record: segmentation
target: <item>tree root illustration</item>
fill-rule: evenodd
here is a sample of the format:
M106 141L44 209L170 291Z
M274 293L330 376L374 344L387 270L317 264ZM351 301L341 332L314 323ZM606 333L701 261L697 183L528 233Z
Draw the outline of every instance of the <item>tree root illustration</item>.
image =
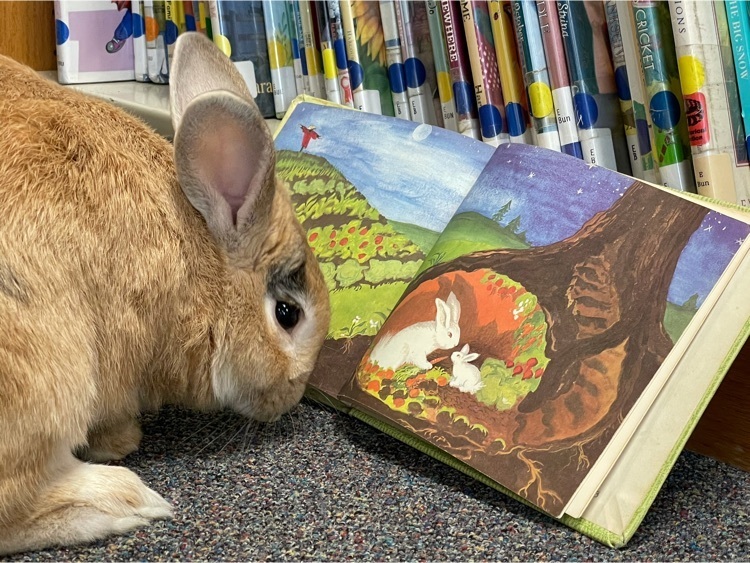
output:
M518 448L515 456L528 467L530 478L525 486L519 489L519 494L533 502L543 510L547 510L546 506L548 501L562 505L562 499L554 490L543 488L542 471L542 463L531 459L525 456L526 450ZM536 500L529 499L533 485L536 485Z

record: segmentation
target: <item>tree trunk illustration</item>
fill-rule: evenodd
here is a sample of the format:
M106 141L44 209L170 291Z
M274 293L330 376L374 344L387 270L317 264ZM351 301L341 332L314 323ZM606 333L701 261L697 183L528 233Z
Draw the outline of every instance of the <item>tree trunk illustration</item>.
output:
M473 253L436 266L426 271L410 285L410 289L450 272L491 268L517 281L536 296L548 323L547 352L550 362L537 390L527 395L515 408L509 423L509 446L549 452L577 447L580 454L579 463L587 463L582 445L610 436L671 349L672 343L663 326L668 290L682 250L707 213L706 209L643 184L636 182L611 208L594 216L573 236L554 244L523 250L498 250Z

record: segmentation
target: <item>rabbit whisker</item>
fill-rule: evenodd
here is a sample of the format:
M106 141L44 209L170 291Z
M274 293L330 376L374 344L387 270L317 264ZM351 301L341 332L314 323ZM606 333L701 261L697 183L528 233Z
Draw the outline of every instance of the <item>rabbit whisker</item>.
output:
M222 430L207 443L199 450L193 454L197 456L221 438L226 437L227 434L235 430L237 423L235 420L235 423L229 425Z
M217 453L218 454L222 452L227 446L235 440L250 423L249 421L243 421L235 428L238 428L236 432L231 436Z

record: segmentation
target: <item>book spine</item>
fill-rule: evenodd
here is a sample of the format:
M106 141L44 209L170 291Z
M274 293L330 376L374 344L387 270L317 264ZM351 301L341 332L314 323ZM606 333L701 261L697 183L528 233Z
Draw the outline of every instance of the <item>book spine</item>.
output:
M394 0L380 0L379 4L385 44L389 82L395 114L398 118L410 120L409 103L406 82L406 77L401 48L401 41L398 30Z
M148 60L146 42L146 34L144 14L144 4L143 0L133 0L131 4L132 15L133 35L134 65L135 80L139 82L150 82L148 74Z
M166 44L164 35L166 26L165 5L163 1L157 0L144 0L144 15L146 30L147 67L149 80L154 83L165 84L169 82L169 71Z
M479 123L470 65L464 36L463 25L458 4L450 0L439 0L441 19L447 46L452 87L454 96L458 132L475 139L480 139Z
M331 38L334 52L338 83L342 98L342 104L353 107L353 99L346 51L344 34L342 26L340 0L327 0L325 3L330 22Z
M605 0L604 4L615 76L615 80L620 106L625 136L627 141L632 175L637 178L644 179L643 160L640 151L636 126L634 108L628 81L628 72L623 43L622 32L617 12L617 0Z
M184 33L186 28L184 19L183 4L181 0L165 0L165 12L166 24L164 36L167 48L167 60L171 61L174 51L176 41L179 34Z
M197 0L193 2L194 6L194 11L196 15L196 23L197 31L206 35L208 38L213 39L210 16L207 0Z
M275 112L278 119L283 117L297 93L292 41L292 36L294 24L294 15L288 2L283 1L263 0L262 5L272 82Z
M513 21L516 39L526 92L528 97L534 141L537 145L554 151L561 152L561 143L556 120L554 104L543 46L540 27L536 7L533 0L512 0Z
M680 99L681 93L673 35L671 31L669 8L666 3L638 0L631 0L635 24L637 41L640 46L640 66L648 98L648 105L653 124L653 144L662 184L675 189L696 192L686 125Z
M512 142L528 144L533 144L533 137L530 125L528 107L521 69L512 21L512 11L509 0L489 0L488 4L496 56L504 100L508 131Z
M741 112L739 91L735 69L731 32L728 21L726 7L723 2L714 2L714 9L721 54L724 87L732 132L731 137L732 150L729 151L733 158L735 177L735 185L738 203L743 206L750 206L750 174L748 174L748 152L746 144L746 135Z
M546 59L557 125L561 146L561 151L572 156L583 159L582 147L579 139L573 100L559 19L555 0L538 0L536 4L544 52Z
M299 92L301 92L307 95L312 95L312 89L307 65L306 54L304 46L304 32L302 26L302 19L299 4L299 0L290 0L294 18L294 29L296 38L297 50L295 57L295 78Z
M385 50L379 3L374 1L356 3L352 0L341 0L342 27L344 31L349 70L355 107L367 112L393 116L394 112L388 79Z
M395 0L396 18L401 44L409 103L410 119L419 123L436 124L431 85L428 79L429 73L428 64L432 64L431 56L429 62L420 51L419 47L417 23L415 17L415 10L424 8L424 4L414 2L410 0Z
M731 151L731 127L723 80L721 52L712 3L699 0L669 0L669 4L687 125L697 190L699 194L736 203L736 198Z
M301 26L301 17L297 0L286 0L292 15L292 25L291 29L292 35L292 51L295 79L296 90L298 94L310 94L309 85L309 81L306 76L307 72L306 65L304 58L304 50L302 47L303 40Z
M313 5L312 0L298 0L301 19L303 43L310 91L311 95L322 99L326 99L326 93L325 78L323 72L321 56L318 46L318 41L315 32Z
M641 166L643 170L643 179L649 182L659 184L661 180L654 158L651 140L653 133L653 126L650 114L647 110L647 96L640 68L640 58L635 36L635 23L633 17L632 8L629 0L616 0L616 7L624 58L626 62L628 86L633 107L633 114L638 143L638 149L641 159Z
M609 50L609 41L603 4L599 2L582 2L567 0L559 0L558 13L572 86L578 130L585 161L627 174L631 173L627 147Z
M335 50L331 34L331 23L326 2L319 2L316 4L315 14L317 18L317 25L319 32L319 41L326 96L327 100L341 105L343 98L339 84Z
M263 117L268 118L275 118L275 110L267 43L261 1L251 1L209 0L209 12L211 17L214 42L233 62L245 81Z
M725 0L725 6L731 35L737 83L739 89L741 110L746 137L745 141L748 153L750 153L750 66L748 62L748 53L750 53L750 11L745 0Z
M479 117L480 131L483 141L493 146L497 146L510 141L505 116L505 105L501 89L499 73L491 32L489 24L489 12L486 2L471 0L461 0L460 4L468 53L471 67Z
M197 24L196 14L194 8L194 2L191 0L182 0L185 25L185 31L198 31Z
M443 127L449 130L458 131L455 106L450 76L450 69L447 48L443 31L439 7L436 0L425 0L428 18L433 57L436 73L436 80L442 113Z

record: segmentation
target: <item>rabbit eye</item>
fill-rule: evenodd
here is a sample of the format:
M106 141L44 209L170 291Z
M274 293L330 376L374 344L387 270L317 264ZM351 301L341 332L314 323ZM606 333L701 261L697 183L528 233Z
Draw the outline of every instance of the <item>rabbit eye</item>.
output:
M296 305L281 301L277 301L275 311L276 318L281 327L286 330L290 330L296 326L299 321L300 313L300 309Z

